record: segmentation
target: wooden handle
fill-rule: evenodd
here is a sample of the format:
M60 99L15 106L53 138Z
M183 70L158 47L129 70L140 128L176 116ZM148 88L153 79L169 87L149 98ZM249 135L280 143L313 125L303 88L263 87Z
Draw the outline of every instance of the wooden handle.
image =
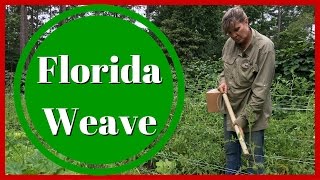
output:
M249 152L246 145L244 140L244 136L242 128L237 125L234 125L234 128L238 138L240 144L243 152L245 155L249 155ZM229 101L228 96L224 93L222 93L223 98L227 108L229 114L232 122L234 124L236 120L236 118Z

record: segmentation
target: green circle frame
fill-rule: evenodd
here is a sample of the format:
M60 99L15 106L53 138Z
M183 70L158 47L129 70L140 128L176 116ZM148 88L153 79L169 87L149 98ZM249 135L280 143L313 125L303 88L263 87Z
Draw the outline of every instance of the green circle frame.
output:
M14 101L19 121L30 141L49 159L59 165L73 171L86 174L99 175L113 174L120 173L133 168L152 158L155 154L161 150L173 134L178 124L183 111L184 101L184 77L182 68L179 59L173 46L167 38L158 27L142 16L130 10L115 6L105 5L90 5L79 7L66 11L55 17L42 26L31 38L25 47L20 58L19 59L14 79ZM25 117L22 105L20 92L22 72L27 59L32 49L44 33L59 22L77 14L88 12L91 11L104 11L121 14L138 21L144 25L150 30L152 31L165 47L173 61L174 68L176 72L178 82L177 99L177 103L175 109L174 114L167 130L159 141L143 155L137 159L126 164L115 167L94 169L91 168L81 167L60 159L43 146L31 129Z

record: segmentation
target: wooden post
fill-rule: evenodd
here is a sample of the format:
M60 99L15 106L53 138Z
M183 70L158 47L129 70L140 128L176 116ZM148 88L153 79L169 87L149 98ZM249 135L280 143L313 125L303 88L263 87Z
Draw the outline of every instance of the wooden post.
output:
M238 137L239 142L241 146L242 150L245 155L249 155L249 152L245 143L244 138L244 134L242 128L237 125L234 125L234 128L236 133ZM229 101L228 96L224 93L222 93L223 97L225 103L229 114L232 122L234 124L236 120L236 118L233 111Z

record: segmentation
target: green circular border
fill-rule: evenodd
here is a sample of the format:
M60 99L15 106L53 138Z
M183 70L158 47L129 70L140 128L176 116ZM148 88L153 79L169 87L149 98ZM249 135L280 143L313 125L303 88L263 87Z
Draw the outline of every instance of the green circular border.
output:
M114 174L126 171L135 167L152 158L157 152L161 150L173 134L179 122L182 113L184 102L184 77L182 68L178 57L173 46L164 34L152 23L147 19L140 15L127 9L119 7L106 5L91 5L80 7L64 12L50 20L39 29L31 38L25 47L20 58L19 59L14 79L14 101L19 120L30 141L48 158L57 164L73 171L86 174L99 175ZM144 25L155 34L168 51L169 54L172 59L176 73L178 82L177 99L176 108L170 124L162 138L147 152L137 159L126 164L120 166L108 168L95 169L83 167L80 167L65 161L57 157L44 147L33 132L29 126L23 111L20 92L22 71L23 71L26 60L31 51L32 47L34 47L38 40L45 32L56 24L67 18L77 14L88 12L89 11L106 11L121 14L136 20Z

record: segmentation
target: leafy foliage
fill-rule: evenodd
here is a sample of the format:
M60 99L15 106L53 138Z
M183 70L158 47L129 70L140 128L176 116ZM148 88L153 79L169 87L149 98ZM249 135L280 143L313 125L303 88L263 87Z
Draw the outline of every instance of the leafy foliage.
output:
M18 122L17 116L15 111L13 99L12 95L7 95L6 98L6 145L5 143L6 149L6 173L9 174L62 174L66 173L67 174L74 173L59 166L50 161L39 152L29 141Z
M183 64L184 63L188 63L192 61L210 60L216 56L220 56L223 43L225 39L221 32L220 23L220 17L216 15L222 15L222 12L225 7L201 6L193 6L189 7L185 6L159 6L154 9L155 12L152 18L154 22L167 36L174 46Z
M124 173L126 174L221 174L225 173L224 141L223 136L223 117L219 114L206 113L205 94L199 94L192 97L188 96L185 100L184 112L177 129L174 135L163 150L143 165ZM314 173L314 115L308 111L300 111L291 113L284 117L274 115L270 122L270 126L266 132L266 162L265 166L267 174L310 174ZM74 174L74 173L54 164L37 151L27 138L18 124L13 102L13 97L9 94L6 99L6 174ZM243 168L245 170L245 161Z
M290 24L287 29L279 34L281 41L282 42L277 44L277 54L276 59L277 64L276 71L278 75L281 74L287 78L291 78L292 74L296 74L298 76L307 78L308 81L312 82L314 79L314 35L312 31L313 14L309 13L304 13L295 21Z
M221 50L226 39L220 29L220 23L223 12L230 6L147 6L146 16L160 28L173 44L180 58L183 67L186 87L186 96L183 115L175 134L161 152L144 164L124 174L223 174L225 170L224 146L222 122L222 116L218 114L210 114L206 112L205 95L206 91L217 86L217 76L222 71ZM244 6L252 27L271 38L275 44L276 50L276 77L272 88L273 108L274 106L273 117L270 121L270 126L266 133L266 174L314 174L314 168L314 68L314 33L312 27L314 23L314 8L307 6ZM13 6L6 6L6 121L6 174L76 174L52 163L36 150L26 137L18 123L12 96L12 85L15 67L19 56L19 7ZM51 17L55 16L59 10L58 6L41 7L28 7L29 21L29 36L44 23L47 15Z
M15 70L16 65L20 55L19 48L19 35L20 23L19 25L20 18L19 13L18 15L19 9L16 7L12 7L8 6L7 9L6 22L5 20L6 26L6 35L5 39L6 47L5 60L6 64L6 68L11 71L11 72ZM11 15L9 17L8 13L9 14Z

